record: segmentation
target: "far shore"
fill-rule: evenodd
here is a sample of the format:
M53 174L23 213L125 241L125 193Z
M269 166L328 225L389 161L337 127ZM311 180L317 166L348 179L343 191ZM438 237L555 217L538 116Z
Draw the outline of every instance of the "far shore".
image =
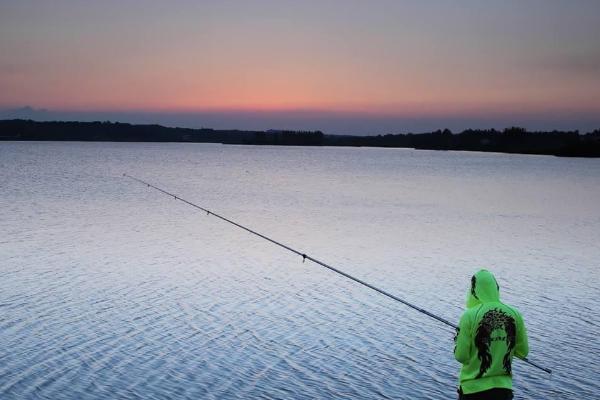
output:
M447 129L424 133L407 133L365 136L323 134L321 131L299 131L277 130L258 131L173 128L156 125L138 125L114 122L37 121L16 119L17 120L0 120L0 141L60 141L113 142L168 142L300 146L335 146L405 148L429 150L450 150L549 155L568 157L600 157L600 129L584 134L574 131L531 132L519 127L513 127L502 130L477 130L469 129L455 134Z

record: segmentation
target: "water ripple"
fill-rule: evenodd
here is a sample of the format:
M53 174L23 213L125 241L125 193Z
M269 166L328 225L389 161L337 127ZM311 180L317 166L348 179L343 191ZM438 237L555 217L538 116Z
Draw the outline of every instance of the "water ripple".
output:
M0 246L0 399L259 399L454 398L458 366L452 357L453 331L417 313L220 222L119 178L123 171L139 175L267 233L454 321L459 318L469 278L475 268L486 265L498 275L503 297L522 311L529 329L532 359L555 370L551 379L524 364L514 362L517 398L594 398L600 389L594 358L600 351L597 329L600 325L597 233L600 229L597 201L600 196L600 164L594 160L569 160L547 157L395 151L383 149L289 149L175 144L0 143L0 157L6 167L0 177L3 205L0 216L4 230Z

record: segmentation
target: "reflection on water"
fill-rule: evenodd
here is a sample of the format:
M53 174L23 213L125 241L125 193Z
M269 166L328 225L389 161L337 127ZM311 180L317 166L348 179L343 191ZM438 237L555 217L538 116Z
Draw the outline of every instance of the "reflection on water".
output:
M453 332L443 325L244 232L120 176L126 171L265 233L449 319L458 320L471 272L484 265L498 276L503 299L521 309L529 329L532 359L555 370L552 378L522 363L515 363L516 398L593 398L600 388L595 362L600 351L598 297L600 293L598 233L600 229L600 161L549 157L392 149L251 147L198 144L0 143L0 224L0 395L1 399L334 398L453 398L458 366L452 356Z

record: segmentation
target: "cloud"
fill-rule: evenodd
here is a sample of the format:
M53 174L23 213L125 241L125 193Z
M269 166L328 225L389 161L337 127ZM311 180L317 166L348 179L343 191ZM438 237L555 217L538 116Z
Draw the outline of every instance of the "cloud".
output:
M53 113L48 110L44 109L36 109L30 106L25 106L20 108L8 109L0 110L0 118L5 119L25 119L42 120L53 119Z

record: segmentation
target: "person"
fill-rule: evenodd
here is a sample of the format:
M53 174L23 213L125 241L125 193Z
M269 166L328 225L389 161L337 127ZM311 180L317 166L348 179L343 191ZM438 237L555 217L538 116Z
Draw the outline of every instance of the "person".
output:
M466 310L461 317L455 338L455 346L454 353L456 360L462 364L460 371L458 392L460 399L504 400L513 399L512 384L512 361L513 355L520 358L525 358L528 353L528 342L526 330L522 316L515 308L500 302L499 287L493 273L483 269L475 273L471 279L471 287L467 294Z

